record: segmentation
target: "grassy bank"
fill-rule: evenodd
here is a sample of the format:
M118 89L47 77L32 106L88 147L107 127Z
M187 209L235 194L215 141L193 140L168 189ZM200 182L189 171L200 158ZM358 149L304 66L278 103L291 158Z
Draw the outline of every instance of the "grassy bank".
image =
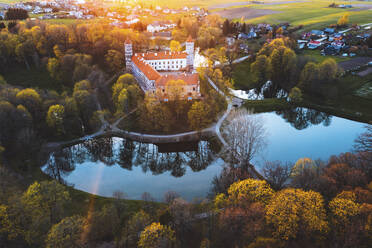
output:
M62 85L55 80L50 77L49 73L46 69L42 68L32 68L28 71L25 67L15 66L7 70L2 74L8 84L16 86L26 87L30 87L44 89L50 89L58 91L61 91Z
M115 199L112 198L99 196L91 194L75 189L71 186L67 186L66 190L70 193L71 200L68 204L65 209L67 215L76 215L76 214L84 216L90 211L99 210L105 205L114 203ZM19 175L17 180L11 180L12 187L16 187L18 190L25 191L30 185L36 181L53 180L50 176L44 174L38 164L34 161L26 161L14 158L13 160L8 163L9 166L13 172L13 174ZM132 200L122 199L126 203L127 209L126 214L130 215L136 212L143 207L144 202L139 200ZM155 208L161 207L163 203L153 203ZM27 164L27 168L23 168L25 164ZM9 194L13 193L10 189Z
M243 106L248 109L253 111L255 113L278 111L288 109L289 109L294 106L292 105L284 99L276 99L272 98L274 99L254 100L249 100L245 101Z

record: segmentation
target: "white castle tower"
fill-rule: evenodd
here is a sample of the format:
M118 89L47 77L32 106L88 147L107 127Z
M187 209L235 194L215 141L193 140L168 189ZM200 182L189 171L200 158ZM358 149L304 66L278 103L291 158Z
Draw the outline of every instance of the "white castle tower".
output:
M194 60L194 41L190 35L186 41L186 45L187 61L187 65L191 67L192 68L193 68Z
M127 38L124 44L125 56L125 58L126 68L130 70L131 70L131 65L132 61L131 60L133 53L133 49L132 42L128 39Z

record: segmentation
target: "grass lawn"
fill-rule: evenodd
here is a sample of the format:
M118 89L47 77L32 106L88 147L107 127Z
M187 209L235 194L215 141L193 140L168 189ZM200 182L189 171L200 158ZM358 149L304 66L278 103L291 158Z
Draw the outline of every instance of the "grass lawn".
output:
M255 113L278 111L288 109L289 109L294 106L292 105L284 99L280 99L272 98L271 99L257 100L248 100L244 102L244 107L245 107L250 110L251 110Z
M49 73L46 69L42 68L32 68L30 71L25 68L21 67L14 67L11 69L7 70L7 72L3 74L3 78L4 77L8 84L25 87L31 87L43 89L52 89L58 91L62 90L61 84L60 84L50 77Z
M322 62L327 59L330 58L334 59L337 63L349 60L351 59L350 57L334 56L325 56L321 55L321 53L319 49L315 50L302 50L300 54L297 55L299 55L311 57L313 59L317 62L319 63Z
M236 89L248 90L254 88L253 80L252 79L252 75L250 72L250 66L251 62L247 60L243 62L236 65L233 71L233 80L234 82L233 87Z

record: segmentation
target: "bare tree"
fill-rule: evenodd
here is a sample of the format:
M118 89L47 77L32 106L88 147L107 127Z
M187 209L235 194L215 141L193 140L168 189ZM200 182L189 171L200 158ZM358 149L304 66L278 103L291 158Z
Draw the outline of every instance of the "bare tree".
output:
M173 191L167 191L164 195L164 202L168 203L166 204L171 204L175 199L180 197L180 196L177 192Z
M154 202L155 200L150 193L146 192L144 192L141 197L142 200L146 202Z
M372 161L372 125L368 125L364 128L366 128L366 132L362 133L355 141L354 149L362 155L362 158L368 161Z
M285 185L290 176L291 172L291 168L290 164L283 164L282 165L280 161L275 161L271 162L266 162L262 170L263 171L263 175L270 184L273 189L278 190L282 189Z
M263 125L262 119L250 113L245 109L239 109L233 111L229 117L227 125L223 129L223 135L227 144L222 151L222 158L231 165L254 170L254 172L258 177L262 178L250 163L253 158L266 147L266 131Z
M113 192L112 197L118 200L121 200L126 198L127 197L126 193L122 192L124 191L117 190Z

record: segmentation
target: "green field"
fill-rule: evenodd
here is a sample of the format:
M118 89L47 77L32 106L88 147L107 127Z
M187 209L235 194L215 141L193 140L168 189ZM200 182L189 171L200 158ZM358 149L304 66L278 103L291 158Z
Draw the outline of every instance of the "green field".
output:
M360 24L372 22L372 10L367 8L368 5L372 7L372 3L368 2L352 2L351 5L360 4L367 6L356 6L352 9L328 8L328 5L332 3L331 1L314 0L316 1L286 3L284 4L276 4L272 5L268 4L260 4L241 6L233 6L224 9L247 7L259 10L260 9L271 10L281 12L254 18L246 18L245 21L251 23L273 23L271 24L288 22L294 25L305 25L307 29L310 29L327 26L331 24L336 23L340 16L346 13L349 14L350 23L356 23ZM336 1L337 4L351 4L348 2ZM240 20L242 16L236 16L236 20ZM212 13L220 10L222 9L214 9ZM273 0L268 2L274 2Z

